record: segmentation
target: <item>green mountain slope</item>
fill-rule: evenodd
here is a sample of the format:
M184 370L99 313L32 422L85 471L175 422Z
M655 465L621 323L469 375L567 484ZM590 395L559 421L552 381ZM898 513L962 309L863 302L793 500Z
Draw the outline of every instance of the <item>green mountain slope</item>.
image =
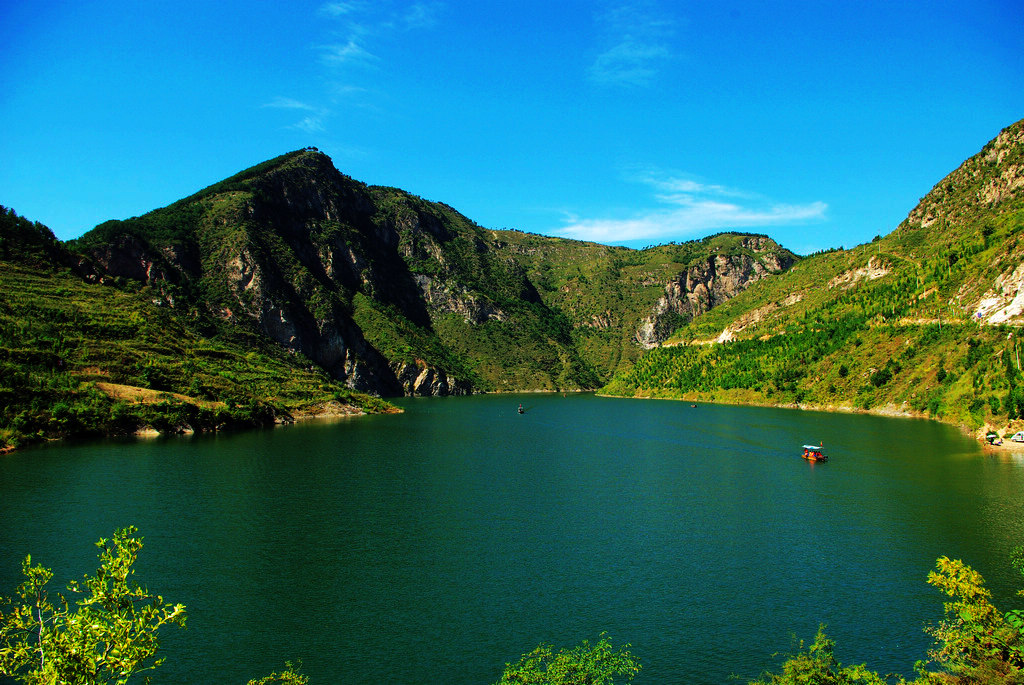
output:
M69 246L91 258L103 274L136 280L157 290L170 307L232 323L303 355L352 388L379 394L456 394L484 390L570 390L595 388L608 380L621 361L637 357L639 326L641 344L662 339L675 325L742 290L749 282L787 268L796 258L763 236L724 235L696 243L638 251L482 228L447 205L427 201L394 188L367 186L339 173L324 154L308 149L283 155L140 218L103 223ZM708 292L693 302L685 298L687 281Z
M765 236L730 233L717 234L701 240L637 250L501 230L496 233L499 246L523 267L545 304L564 315L571 325L573 343L583 356L605 379L622 365L632 364L643 350L656 345L680 325L728 300L759 279L781 272L797 261L797 257Z
M1024 403L1015 331L1024 320L1024 244L1024 121L1008 128L933 188L893 233L863 246L811 256L781 276L764 281L678 330L666 347L648 352L633 368L617 376L605 390L614 394L839 407L919 413L977 428L1021 419Z
M12 210L0 210L0 450L50 438L125 434L146 426L164 431L213 429L267 424L308 413L353 413L390 410L389 405L375 398L357 394L328 378L323 372L254 334L199 319L166 306L159 291L128 280L99 282L92 267L65 249L46 228L17 216Z
M367 186L338 172L326 155L306 148L267 161L168 206L128 220L105 222L71 243L61 245L48 230L5 209L0 227L0 354L5 370L0 435L7 446L50 437L129 432L141 427L204 430L232 424L258 424L315 411L387 410L367 395L444 395L483 391L572 390L597 388L676 328L796 262L798 258L765 236L728 233L689 243L637 250L482 228L447 205L431 202L394 188Z

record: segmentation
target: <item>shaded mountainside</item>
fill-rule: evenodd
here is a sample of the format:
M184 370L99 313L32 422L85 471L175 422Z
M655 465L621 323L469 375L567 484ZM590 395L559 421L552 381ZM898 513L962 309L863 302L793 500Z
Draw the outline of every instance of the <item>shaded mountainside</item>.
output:
M378 398L352 392L298 356L291 355L259 335L166 307L158 292L129 280L99 276L95 266L62 246L47 228L17 216L13 211L0 207L0 450L53 438L126 434L145 427L167 432L215 430L233 427L266 425L312 414L350 414L393 410Z
M765 276L784 271L797 261L797 257L765 236L729 233L714 235L702 240L637 250L507 231L497 231L498 245L521 264L547 306L563 314L571 324L573 341L580 354L606 378L606 374L635 361L643 349L656 346L681 325L740 292Z
M270 160L171 205L137 218L103 223L68 246L89 258L102 278L129 279L144 284L175 312L211 317L257 334L309 359L347 387L382 395L442 395L495 390L571 390L596 388L608 380L621 363L634 361L643 345L654 345L680 324L742 290L753 281L789 267L797 258L764 236L724 234L697 242L638 251L480 227L447 205L427 201L394 188L367 186L338 172L327 156L309 148Z
M1024 396L1017 329L1024 319L1024 121L1006 128L980 151L938 183L891 233L859 247L810 256L777 278L766 280L679 329L662 349L649 351L635 366L614 378L606 391L624 395L680 397L777 404L802 404L919 413L980 429L1007 425L1024 417Z
M724 233L696 241L637 250L481 227L451 208L393 188L368 186L339 173L327 157L312 148L281 155L144 216L101 224L75 241L61 245L47 228L3 209L0 215L0 357L4 406L0 433L5 445L51 436L120 432L144 425L197 429L261 423L331 406L331 411L386 410L367 395L443 395L487 391L591 389L606 384L607 393L915 412L976 427L1011 423L1024 417L1024 389L1015 330L1024 320L1024 121L1010 127L933 188L893 233L853 249L830 251L801 260L763 235Z

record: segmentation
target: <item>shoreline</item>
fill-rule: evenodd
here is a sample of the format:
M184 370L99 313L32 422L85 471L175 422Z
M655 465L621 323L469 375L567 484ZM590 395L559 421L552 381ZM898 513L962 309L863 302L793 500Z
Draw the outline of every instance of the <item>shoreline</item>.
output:
M288 414L279 416L271 423L260 427L267 428L275 428L315 420L333 421L371 415L358 406L332 401L316 407L290 411ZM120 437L133 437L139 440L146 440L164 437L226 432L248 429L230 426L198 431L189 426L176 426L173 430L161 431L151 426L139 426L133 431L102 436L101 439ZM86 440L97 438L94 436L64 437L48 438L19 447L9 446L0 447L0 457L13 453L21 449L39 447L44 445L81 439ZM399 407L392 405L390 409L379 414L395 414L405 412Z
M933 421L956 427L963 435L974 439L984 447L994 450L1024 451L1024 442L1009 441L1009 436L1024 429L1024 420L1016 420L1001 428L986 423L977 429L971 429L964 424L929 416L921 412L917 412L890 405L865 409L847 405L824 405L801 403L779 403L691 397L677 397L642 395L623 395L604 393L599 389L580 389L564 390L542 389L518 389L514 390L494 390L470 394L497 395L536 394L574 394L593 393L598 397L640 400L658 400L734 406L768 407L793 410L872 415L893 418L901 418ZM362 409L353 405L331 402L324 406L293 411L285 416L278 417L267 427L275 427L316 420L332 421L371 415ZM162 432L150 426L142 426L126 435L141 439L149 439L174 435L189 435L198 432L188 427L180 427L176 430ZM985 437L990 431L1000 435L1001 444L995 445L989 443ZM0 456L15 452L19 448L9 446L0 448ZM393 409L380 413L385 414L404 413L403 409L392 405ZM65 441L70 438L52 438L43 442ZM226 426L223 430L236 430ZM216 430L203 432L221 432Z
M597 389L596 395L602 397L647 400L661 400L737 406L767 407L798 410L871 415L893 418L901 418L932 421L951 426L957 429L964 435L975 440L984 446L993 448L1006 447L1012 450L1018 449L1024 452L1024 443L1015 443L1009 440L1010 436L1024 429L1024 420L1015 420L1001 427L995 427L987 423L974 430L960 422L950 421L930 416L924 413L889 405L866 409L845 405L826 405L795 403L779 403L700 398L696 397L669 397L636 395L632 396L603 393ZM990 432L996 432L1002 441L1002 445L990 445L985 436Z

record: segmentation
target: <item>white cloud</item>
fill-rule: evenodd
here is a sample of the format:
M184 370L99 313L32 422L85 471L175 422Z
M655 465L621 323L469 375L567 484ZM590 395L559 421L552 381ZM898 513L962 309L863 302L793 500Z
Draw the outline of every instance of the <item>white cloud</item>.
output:
M324 131L324 119L330 114L329 110L311 105L301 101L285 97L277 97L272 101L263 105L264 108L282 109L309 113L296 123L290 125L289 128L294 128L311 134Z
M378 45L397 32L405 32L430 29L436 26L444 4L433 0L423 0L406 5L391 6L388 2L371 3L358 0L331 2L321 6L320 13L330 18L335 34L342 40L319 46L323 62L333 66L352 64L367 64L379 62L379 58L368 46Z
M323 133L334 109L370 106L362 101L375 92L362 86L352 85L349 81L358 79L357 73L377 70L386 60L377 55L386 55L388 44L400 33L434 28L445 6L437 0L415 0L411 2L395 2L391 0L331 0L320 5L317 11L323 30L322 40L310 46L318 53L320 66L326 73L327 90L318 98L314 98L313 104L287 97L277 97L261 107L293 111L302 118L289 126L309 134ZM350 83L338 83L343 80Z
M265 108L291 109L311 111L315 111L318 109L313 106L291 98L282 97L278 97L269 103L262 105Z
M416 2L407 9L402 17L402 24L406 30L412 30L432 28L437 24L437 17L443 5L439 2Z
M592 81L608 84L614 83L641 86L648 85L657 73L657 67L660 59L668 57L670 53L664 45L639 43L628 39L598 56L590 69L590 76Z
M632 173L631 180L648 185L661 192L656 197L668 203L681 202L694 195L699 195L756 199L758 195L737 189L720 185L704 183L680 176L674 175L668 175L653 169Z
M554 232L560 236L603 243L617 244L630 241L668 242L673 240L690 239L713 231L789 225L824 219L828 208L825 202L817 201L806 204L788 204L771 202L756 194L716 185L705 184L686 179L670 177L660 178L650 175L642 181L656 191L672 191L654 193L651 198L664 205L626 218L581 218L574 216L567 217L563 227Z
M292 125L292 127L310 134L323 132L325 129L323 121L323 117L314 115L305 117L298 122Z
M330 64L338 64L358 62L365 63L376 61L376 57L364 48L353 37L342 43L326 45L321 47L323 59Z
M621 5L601 14L596 17L597 26L605 35L605 47L595 59L589 70L589 78L596 83L641 86L649 85L665 61L673 56L668 41L674 33L674 25L672 21L663 17L652 4L640 2Z
M327 16L336 17L350 14L354 12L360 11L366 7L366 3L355 1L350 2L330 2L321 6L320 11Z

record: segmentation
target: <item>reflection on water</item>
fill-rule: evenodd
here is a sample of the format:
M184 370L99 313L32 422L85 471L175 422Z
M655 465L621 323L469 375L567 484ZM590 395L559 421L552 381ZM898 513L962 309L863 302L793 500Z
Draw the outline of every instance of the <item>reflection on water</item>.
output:
M240 434L66 446L26 451L0 459L0 579L4 593L16 586L19 560L26 552L69 579L95 567L93 541L122 525L137 524L146 538L138 573L149 587L189 607L189 629L164 636L168 661L156 675L156 682L243 682L300 658L313 683L486 683L496 681L504 664L542 642L569 646L607 631L616 643L629 642L645 667L635 683L722 683L733 673L745 681L773 665L771 654L792 650L791 636L810 639L822 621L837 640L839 660L907 674L929 644L920 626L940 617L942 598L923 581L938 555L961 557L984 573L999 602L1010 607L1018 583L1007 563L1010 548L1024 541L1024 468L1018 454L985 452L951 428L930 422L783 410L547 395L405 400L406 413ZM801 444L822 441L832 461L815 465L800 458Z

